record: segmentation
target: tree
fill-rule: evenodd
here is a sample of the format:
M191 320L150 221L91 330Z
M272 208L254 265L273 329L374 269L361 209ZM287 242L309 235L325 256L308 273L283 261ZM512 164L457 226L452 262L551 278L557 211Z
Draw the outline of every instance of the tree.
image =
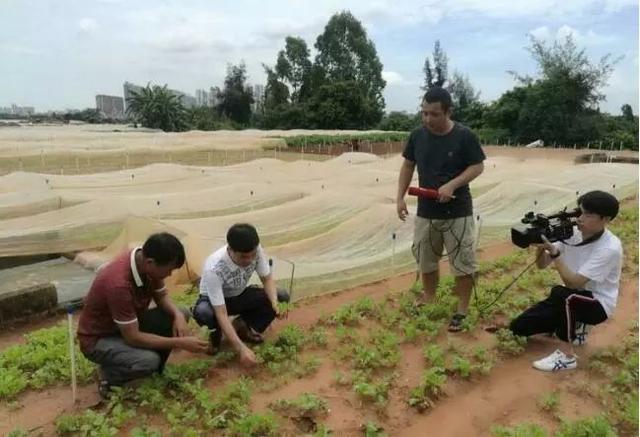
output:
M436 40L432 56L433 60L433 67L431 66L431 62L428 56L426 57L423 69L425 76L425 82L421 89L426 92L429 89L435 87L444 87L447 80L448 66L448 59L440 45L440 41Z
M562 41L556 41L551 45L530 35L530 45L527 49L538 65L540 77L538 81L542 82L547 81L556 85L566 87L563 91L570 100L567 103L567 108L574 113L578 112L587 108L596 108L598 103L606 98L600 91L606 84L615 66L623 57L619 57L612 60L610 54L603 56L596 65L587 58L584 48L579 50L570 34ZM518 80L525 84L532 83L533 79L527 76L523 76L513 73Z
M237 66L229 64L227 68L227 74L224 83L224 87L218 95L218 98L220 102L217 108L220 115L244 126L248 125L251 118L251 106L254 102L253 93L251 89L246 84L247 79L246 70L246 65L242 62Z
M365 126L371 126L376 122L372 121L377 117L376 110L366 103L366 98L360 91L355 81L335 81L320 86L314 94L308 105L310 116L311 127L322 129L360 129Z
M382 117L385 104L382 92L386 84L382 76L382 66L373 43L367 36L366 31L358 20L349 12L344 11L331 17L322 34L318 36L315 46L318 52L315 61L314 86L320 89L324 83L332 89L344 88L344 84L348 83L356 88L357 94L350 90L350 95L358 94L358 100L363 107L359 109L353 119L351 113L345 113L346 124L354 125L353 121L357 119L362 123L358 128L364 128L372 126L378 123ZM329 96L335 96L332 92L328 92L329 88L325 88L324 92ZM366 117L361 117L362 113L367 113Z
M592 63L585 54L584 48L579 50L570 36L562 41L556 41L550 45L534 37L530 37L531 46L527 49L538 64L539 76L534 78L511 72L521 85L504 94L495 105L491 105L485 118L496 127L508 127L515 140L524 143L539 139L544 140L548 144L554 142L567 145L596 140L600 135L598 127L602 123L598 110L598 103L605 98L599 91L605 86L614 66L621 59L612 60L610 55L603 56L598 63Z
M152 86L149 84L138 92L132 92L132 97L127 98L127 113L133 116L135 120L142 124L144 127L160 129L164 131L184 131L187 127L185 120L185 109L180 100L180 97L169 91L166 84L161 87L157 85Z
M421 114L419 113L409 114L402 111L393 111L386 115L385 115L378 126L378 129L386 131L411 131L421 125Z
M285 49L279 52L276 64L275 71L279 80L286 81L291 88L291 103L297 103L304 100L310 93L310 83L312 64L308 47L303 39L287 36L285 40Z
M484 112L486 108L480 101L480 92L475 90L468 77L455 70L449 82L447 88L451 95L453 104L453 111L452 118L465 124L473 128L481 127Z
M623 104L621 108L622 115L625 120L633 121L635 117L634 116L632 107L628 104Z

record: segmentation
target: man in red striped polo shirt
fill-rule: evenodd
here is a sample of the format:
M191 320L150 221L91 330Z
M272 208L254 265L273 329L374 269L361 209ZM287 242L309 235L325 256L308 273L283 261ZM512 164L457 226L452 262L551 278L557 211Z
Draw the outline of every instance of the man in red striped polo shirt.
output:
M106 397L112 386L119 386L134 379L147 376L155 372L161 373L172 349L177 348L195 352L205 352L209 343L188 334L187 325L188 311L177 307L169 298L163 281L173 270L181 267L185 260L184 248L176 237L167 232L150 235L143 246L121 254L99 270L85 299L78 327L78 337L82 353L90 360L100 366L101 374L99 386L101 396ZM148 309L152 299L157 307Z

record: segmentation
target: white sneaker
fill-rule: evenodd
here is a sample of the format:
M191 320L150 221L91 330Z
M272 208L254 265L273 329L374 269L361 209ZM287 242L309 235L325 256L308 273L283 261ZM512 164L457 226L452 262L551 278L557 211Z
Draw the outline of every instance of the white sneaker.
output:
M581 346L585 345L587 341L587 337L589 333L591 326L581 322L577 322L575 330L575 337L571 343L576 346Z
M548 356L539 360L533 362L533 367L539 370L552 372L562 370L571 370L577 368L577 361L575 357L568 357L561 351L558 349Z

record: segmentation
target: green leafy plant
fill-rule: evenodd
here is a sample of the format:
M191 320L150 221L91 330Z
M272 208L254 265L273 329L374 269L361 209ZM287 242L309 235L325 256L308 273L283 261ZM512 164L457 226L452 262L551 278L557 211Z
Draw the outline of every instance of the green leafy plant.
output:
M40 389L62 383L70 383L71 379L68 331L66 324L62 323L55 327L37 330L25 335L26 343L9 347L0 353L0 398L9 399L14 397L26 388ZM87 360L80 352L77 346L75 346L77 380L80 384L88 382L93 378L95 365Z
M242 437L254 437L277 436L278 434L279 425L275 416L270 412L263 414L250 414L239 418L233 422L229 429L230 434L233 436Z
M524 346L526 345L527 341L526 337L515 336L510 330L506 329L501 329L496 332L496 336L498 341L497 347L499 351L507 355L512 355L512 356L521 354L524 350Z
M614 437L618 435L607 419L603 416L596 416L594 417L582 419L571 422L563 422L556 433L556 437Z
M540 408L545 411L556 414L559 404L559 393L555 391L554 392L548 393L543 395L539 398L537 403Z
M326 416L329 411L327 402L317 395L310 393L303 393L296 398L287 400L282 399L275 401L270 404L271 408L287 417L301 417L316 418Z
M513 427L497 426L493 426L491 429L491 433L496 437L547 437L548 435L544 428L543 429L540 425L528 423L526 424L521 424Z
M382 437L386 436L386 434L381 426L373 422L369 421L361 425L361 429L365 437Z
M443 387L447 379L444 369L441 367L433 367L426 370L423 374L421 382L418 386L411 390L409 399L408 401L409 405L421 412L430 408L434 405L435 401L444 394Z
M430 366L439 367L444 367L445 361L444 353L440 347L436 344L431 344L424 347L423 351L423 355Z

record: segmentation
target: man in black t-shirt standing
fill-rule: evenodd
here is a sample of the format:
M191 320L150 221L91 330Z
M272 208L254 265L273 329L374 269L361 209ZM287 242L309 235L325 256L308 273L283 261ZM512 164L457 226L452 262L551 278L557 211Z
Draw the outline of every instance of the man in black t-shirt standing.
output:
M433 301L439 280L439 261L446 247L451 271L455 277L455 291L459 299L457 310L449 324L449 331L459 331L466 316L473 284L473 275L476 270L474 247L474 224L471 195L468 184L482 173L485 156L477 138L469 128L451 120L452 102L450 94L443 88L436 87L427 90L422 103L422 116L423 126L412 132L403 153L404 161L400 170L397 198L397 212L400 219L404 221L408 215L405 196L417 164L420 187L438 190L438 199L419 198L412 250L418 264L421 275L423 290L419 300L422 305Z

